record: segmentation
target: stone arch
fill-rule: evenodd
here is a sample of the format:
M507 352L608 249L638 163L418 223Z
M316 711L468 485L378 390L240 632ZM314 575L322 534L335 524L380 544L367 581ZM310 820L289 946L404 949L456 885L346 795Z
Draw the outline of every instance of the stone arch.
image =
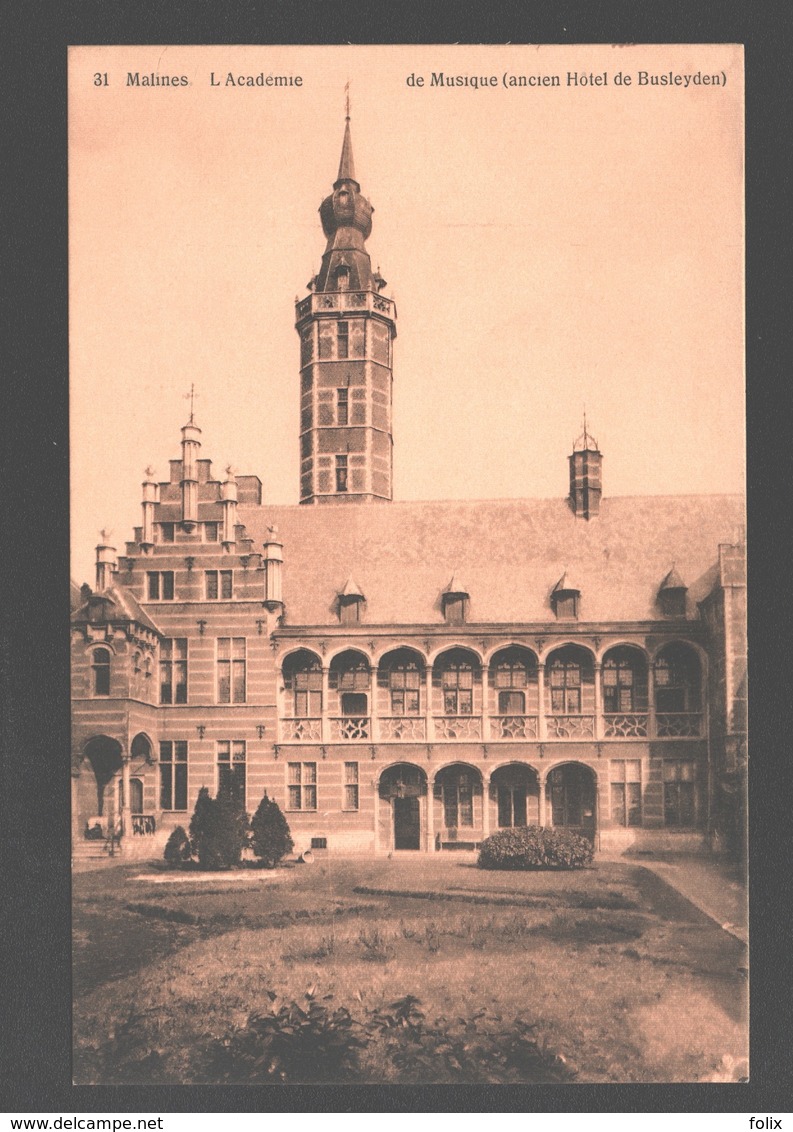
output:
M139 761L143 760L147 765L153 765L155 761L154 746L152 739L146 732L141 731L134 736L130 745L130 755L133 761Z
M544 788L545 800L545 821L548 826L570 829L594 841L598 826L597 802L598 796L598 775L594 768L577 760L561 760L548 769L545 776Z
M603 654L600 671L601 697L605 738L646 738L649 733L649 661L646 651L636 644L618 643L610 646Z
M377 783L376 845L395 851L428 849L428 784L426 771L417 764L405 761L398 761L390 764L381 771Z
M527 763L519 760L513 760L499 765L491 772L488 795L491 812L490 828L493 830L518 826L539 825L541 810L540 804L541 790L539 770Z
M539 704L538 658L532 648L519 644L507 644L501 646L490 654L487 669L487 687L486 691L487 711L491 718L491 733L503 739L517 739L536 738L538 734L537 723Z
M413 740L421 742L426 740L427 689L426 684L426 658L422 652L409 646L397 646L383 653L378 662L375 693L381 739L386 740Z
M81 775L80 808L89 810L85 817L94 816L105 817L106 802L113 802L113 797L108 787L121 770L123 758L123 748L119 741L106 735L92 736L85 744L80 759L80 764L87 762L93 772L92 776Z
M328 687L329 699L328 710L330 717L331 739L340 741L355 740L365 740L371 738L371 705L370 700L372 673L369 656L359 649L350 647L334 654L328 668Z
M432 712L435 717L435 732L438 739L468 739L476 741L482 739L483 691L483 674L481 656L477 650L461 645L450 645L435 654L432 670Z
M664 643L653 655L653 691L656 716L657 735L668 737L686 737L693 734L699 734L700 728L699 720L703 709L706 670L700 650L690 642L677 640Z
M569 642L558 646L548 652L544 664L546 730L549 739L564 738L593 739L595 735L595 655L591 648L576 642Z
M434 773L432 788L433 828L436 832L435 843L437 848L472 848L483 839L485 824L484 809L485 801L483 777L481 772L476 766L464 761L451 761L438 768Z

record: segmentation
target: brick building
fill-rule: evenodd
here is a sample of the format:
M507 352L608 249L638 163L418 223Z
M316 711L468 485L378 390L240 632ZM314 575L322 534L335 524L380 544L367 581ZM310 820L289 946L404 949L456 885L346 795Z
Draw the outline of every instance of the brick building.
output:
M365 249L373 212L355 177L348 119L337 180L319 209L327 246L308 296L295 305L300 354L300 505L270 506L255 475L216 474L201 453L202 432L191 413L167 482L156 483L149 468L143 486L141 523L122 555L104 539L98 548L95 587L75 594L72 621L73 693L73 842L83 844L86 829L120 830L123 853L158 851L170 828L188 823L199 789L229 787L252 812L266 790L286 812L297 846L344 852L433 851L475 845L497 828L532 823L576 828L602 847L705 844L715 832L735 835L746 755L746 656L743 500L727 496L609 498L602 495L603 458L586 426L569 457L568 499L421 503L392 501L392 363L397 311Z

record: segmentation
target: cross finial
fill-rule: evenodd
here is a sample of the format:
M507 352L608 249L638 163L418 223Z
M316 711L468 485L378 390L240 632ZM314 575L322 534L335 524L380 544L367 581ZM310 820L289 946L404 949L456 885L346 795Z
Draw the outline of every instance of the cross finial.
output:
M350 85L348 80L345 85L345 90L346 120L350 120L350 102L349 87Z
M155 467L149 463L144 470L144 474L148 477L154 476L155 471Z
M112 529L106 528L102 528L99 533L103 543L107 543L107 541L113 533Z
M194 383L191 383L191 388L190 392L184 395L185 399L190 401L190 423L194 424L194 401L199 395L195 393Z

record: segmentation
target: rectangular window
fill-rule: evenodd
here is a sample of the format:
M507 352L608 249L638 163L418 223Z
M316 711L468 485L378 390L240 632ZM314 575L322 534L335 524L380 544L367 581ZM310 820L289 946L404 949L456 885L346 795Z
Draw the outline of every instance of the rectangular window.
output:
M337 358L342 359L349 357L349 331L347 322L339 322L337 325Z
M204 538L206 542L217 542L219 539L219 522L206 522L204 525Z
M337 455L335 459L336 492L348 492L348 459L346 455Z
M696 823L696 798L695 765L693 761L664 760L663 767L664 819L665 826L678 827L693 827Z
M205 574L205 595L207 600L230 599L233 595L233 570L207 570Z
M346 810L357 811L359 808L359 766L358 762L345 762L344 767L344 791L343 808Z
M244 703L246 699L246 638L226 638L217 638L217 703Z
M317 807L317 762L288 763L288 809L300 811L315 811Z
M160 741L160 808L164 811L187 811L187 773L188 745L186 741Z
M163 543L173 543L175 540L175 524L171 522L159 524L159 541Z
M642 825L641 808L641 762L637 760L611 760L610 770L611 784L611 816L614 824L625 827L638 827Z
M337 424L345 427L348 423L348 388L337 388Z
M173 571L151 571L147 573L147 600L174 600L174 575Z
M165 639L160 643L160 704L187 704L187 639L182 638L174 639Z
M397 716L420 715L420 688L421 674L417 667L407 667L398 669L392 669L389 675L391 706L391 714Z
M243 810L246 806L246 744L244 740L227 740L217 742L218 784L218 792L222 791L227 792Z
M449 829L461 827L473 827L473 795L472 786L466 775L462 775L458 784L443 785L444 820L445 826Z

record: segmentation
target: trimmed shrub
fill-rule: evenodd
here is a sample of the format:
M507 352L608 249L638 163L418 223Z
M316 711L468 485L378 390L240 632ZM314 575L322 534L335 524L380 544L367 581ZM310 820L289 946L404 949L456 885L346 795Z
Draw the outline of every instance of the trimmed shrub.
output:
M268 798L266 793L251 821L251 845L254 853L267 868L274 868L286 854L292 851L294 844L287 821L276 801Z
M593 846L589 840L569 830L528 826L501 830L487 838L481 845L477 866L486 869L569 869L587 867L593 860Z
M182 826L177 826L170 835L164 849L164 860L174 867L192 860L191 844L186 832Z
M193 853L197 856L201 867L208 870L217 870L229 868L239 864L242 851L247 843L247 816L227 791L221 791L214 800L210 796L205 786L200 791L190 826L190 839Z

